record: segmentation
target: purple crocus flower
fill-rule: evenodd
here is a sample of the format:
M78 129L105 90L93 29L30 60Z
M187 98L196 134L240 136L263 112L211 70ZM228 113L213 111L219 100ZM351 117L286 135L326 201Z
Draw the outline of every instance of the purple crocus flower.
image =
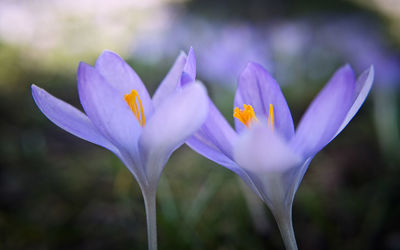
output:
M199 153L238 174L241 178L270 208L277 222L287 249L297 249L292 225L291 214L294 196L305 173L313 157L335 137L347 124L359 109L366 97L372 85L374 75L374 71L372 66L364 72L356 79L351 67L347 65L337 71L311 104L301 120L295 133L292 117L285 99L277 83L262 66L250 62L238 78L238 88L234 99L235 132L210 100L210 109L207 119L198 132L187 141L188 145Z
M208 108L206 89L200 84L194 82L195 76L195 57L191 48L188 57L183 52L179 55L170 71L160 85L151 99L143 83L131 67L115 53L107 51L103 52L97 60L94 67L84 63L80 63L78 69L78 90L81 103L85 113L58 99L35 85L32 85L32 95L40 110L56 125L76 136L110 150L126 165L138 182L144 197L148 227L149 249L157 249L156 224L156 191L160 176L165 164L172 153L176 149L201 126L207 116Z

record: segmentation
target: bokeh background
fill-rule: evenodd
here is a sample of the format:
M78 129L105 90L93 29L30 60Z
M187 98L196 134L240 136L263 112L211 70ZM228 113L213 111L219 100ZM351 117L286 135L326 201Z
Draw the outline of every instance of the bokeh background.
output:
M400 38L400 0L351 0L269 1L159 0L84 0L80 1L58 0L0 0L0 249L147 249L144 206L139 187L129 172L112 153L75 137L58 128L45 118L34 104L30 92L30 85L34 83L81 109L76 88L76 70L79 60L94 64L97 56L106 49L115 51L128 61L153 93L179 52L193 46L197 56L198 76L208 88L211 97L229 121L233 123L232 106L237 76L249 60L261 63L274 75L282 87L296 124L312 99L339 66L349 62L358 74L373 63L376 71L375 84L363 107L344 131L321 152L313 160L295 198L293 210L294 227L300 249L400 249L400 140L399 136ZM183 146L173 154L163 173L158 191L158 227L159 249L284 249L278 229L268 209L230 172Z

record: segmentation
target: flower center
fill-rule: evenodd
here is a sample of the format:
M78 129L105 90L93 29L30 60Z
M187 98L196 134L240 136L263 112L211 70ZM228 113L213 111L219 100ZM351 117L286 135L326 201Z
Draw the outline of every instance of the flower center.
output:
M258 121L257 116L256 118L255 113L253 107L250 105L248 105L244 104L244 109L239 109L237 106L234 110L233 117L237 118L240 122L242 122L245 126L249 128L252 121Z
M136 90L132 90L130 94L125 94L124 97L125 100L129 106L135 116L143 128L145 125L145 117L143 108L141 100L137 91Z
M242 122L245 126L249 128L252 122L257 121L255 122L259 122L255 114L253 107L249 105L244 104L244 109L239 109L237 106L234 110L233 117L237 118L240 122ZM271 103L269 106L268 125L269 128L274 129L274 121L275 123L273 106Z

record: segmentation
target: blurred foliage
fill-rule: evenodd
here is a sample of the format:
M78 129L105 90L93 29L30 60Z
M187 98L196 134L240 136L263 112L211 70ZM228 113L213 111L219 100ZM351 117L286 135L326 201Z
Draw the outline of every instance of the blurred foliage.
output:
M33 62L26 59L20 48L9 44L0 44L0 249L147 249L144 207L140 191L136 182L129 172L112 153L72 136L55 126L44 117L35 105L30 95L30 83L36 83L54 95L80 108L76 87L75 72L63 67L52 69L39 67ZM396 147L389 154L380 146L373 120L373 98L370 96L360 111L344 131L313 160L295 199L293 211L294 227L300 249L400 249L400 158ZM282 249L281 236L266 206L261 207L268 219L259 221L268 225L264 231L258 230L252 219L240 182L234 174L197 154L185 146L175 152L165 168L158 191L158 227L159 249ZM270 13L274 15L289 15L307 10L322 11L334 6L338 11L359 12L354 5L340 1L312 1L305 3L298 1L282 1L270 8L272 1L265 2L252 0L245 8L242 1L216 3L212 1L188 1L188 11L196 10L204 14L208 12L220 12L227 17L232 13L238 13L237 18L249 17L254 13L255 18L267 18ZM313 82L311 81L285 87L283 89L296 124L323 82ZM172 62L164 62L160 68L150 68L140 61L130 59L130 63L142 78L152 93ZM210 95L227 119L232 123L233 92L214 85L207 84ZM93 64L94 58L84 57L87 62Z

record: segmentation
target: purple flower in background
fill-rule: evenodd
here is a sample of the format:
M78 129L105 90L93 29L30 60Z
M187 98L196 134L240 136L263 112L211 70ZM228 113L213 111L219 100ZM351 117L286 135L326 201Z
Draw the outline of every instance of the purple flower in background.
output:
M388 39L384 35L381 27L375 23L365 19L354 17L349 17L345 18L339 18L329 19L331 21L324 22L315 28L314 35L316 44L320 44L324 50L330 51L337 57L343 60L348 61L358 70L362 69L373 63L376 70L375 82L377 86L385 88L395 88L399 86L400 80L400 57L397 51L392 48L388 43Z
M157 187L162 170L173 151L183 144L185 140L200 128L207 115L208 107L206 89L200 84L194 82L195 76L195 61L194 54L191 49L187 57L182 51L170 71L160 85L151 99L144 85L138 76L127 63L116 54L108 51L102 53L93 67L85 63L80 63L78 69L78 90L81 103L85 113L55 97L35 85L32 85L32 95L40 110L55 124L74 135L110 150L126 165L138 182L145 200L148 228L149 249L157 249L155 206Z
M200 18L184 16L174 21L169 27L162 31L151 33L145 33L139 37L134 46L134 56L148 63L153 63L161 58L167 58L175 54L178 48L185 47L192 45L197 50L198 72L202 79L212 83L216 83L224 85L226 87L233 87L237 77L244 66L243 62L254 61L267 65L268 69L272 68L269 51L264 36L256 26L241 22L227 23L205 20Z
M295 133L292 117L285 99L277 83L262 66L250 62L240 75L234 103L235 132L210 100L209 113L205 122L196 134L187 140L187 144L197 152L238 174L245 183L268 205L275 217L287 249L297 249L291 219L292 203L297 189L313 157L335 137L349 122L363 103L372 85L374 75L374 71L372 67L365 71L356 79L351 67L347 65L337 71L311 104L301 120Z
M200 51L198 61L201 66L198 71L200 75L204 76L204 79L210 82L217 82L233 88L235 81L245 65L243 62L255 61L267 66L268 69L272 69L272 64L270 58L269 51L260 32L257 27L242 23L235 23L228 25L219 25L210 29L211 35L203 36L203 42L196 44Z

